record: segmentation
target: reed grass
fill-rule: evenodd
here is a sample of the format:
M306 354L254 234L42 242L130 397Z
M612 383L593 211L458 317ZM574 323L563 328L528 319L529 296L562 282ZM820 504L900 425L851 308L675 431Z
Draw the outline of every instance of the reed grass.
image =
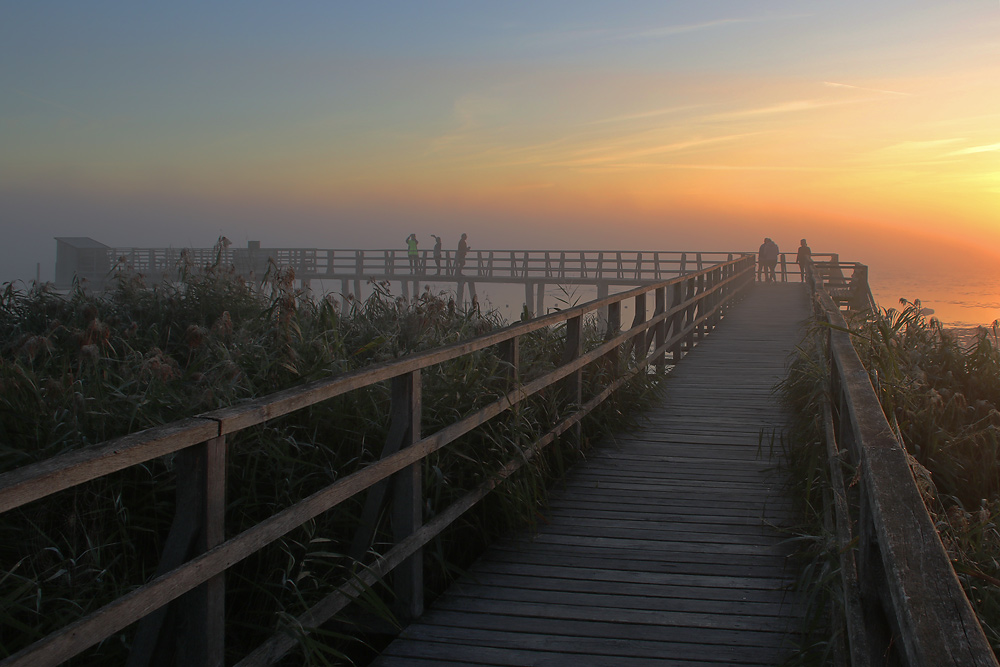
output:
M293 276L272 266L260 285L246 282L217 264L201 270L186 266L176 282L146 286L140 278L121 276L109 294L97 297L78 286L65 296L41 284L24 290L8 283L0 295L0 471L10 470L79 447L270 393L277 390L477 335L504 324L498 313L462 309L444 295L425 295L410 302L394 297L386 284L372 284L373 296L343 311L332 298L313 300L293 289ZM144 583L156 569L173 516L175 479L173 455L104 477L5 514L0 527L0 657L6 656ZM250 557L227 573L227 653L240 657L282 627L300 638L301 654L292 660L314 665L362 662L381 636L351 625L350 618L367 616L394 625L390 587L378 584L362 596L357 609L309 635L293 621L356 566L347 554L364 497L342 504ZM388 431L389 387L384 384L348 394L238 433L228 444L226 531L232 536L377 458ZM425 577L431 597L451 581L496 534L538 520L548 485L587 448L567 438L525 467L426 549ZM556 389L531 398L429 458L424 468L425 521L486 479L572 409ZM431 433L497 398L508 389L510 370L494 351L486 350L435 366L423 372L423 432ZM584 446L641 404L658 378L644 373L604 405L580 433ZM563 326L526 335L521 342L521 380L528 380L559 364L566 339ZM131 628L83 654L74 664L122 663L132 639ZM595 393L602 371L586 371L584 400ZM372 548L375 553L389 547L388 527L381 525ZM595 321L585 327L588 350L601 343Z
M915 480L960 580L995 652L1000 651L1000 536L997 526L1000 501L1000 351L998 344L998 323L980 328L971 343L963 343L938 321L922 315L920 302L901 300L899 309L885 309L849 318L849 331L891 426L910 457ZM790 453L800 495L811 519L800 533L818 546L809 552L817 568L819 561L831 561L830 568L837 568L836 542L831 539L828 495L816 492L829 486L819 421L824 394L829 393L827 371L816 362L823 327L813 327L782 388L799 417L794 430L799 440ZM839 582L824 574L811 582L824 604L839 605ZM844 477L851 479L853 470L847 470ZM831 637L840 631L831 627Z

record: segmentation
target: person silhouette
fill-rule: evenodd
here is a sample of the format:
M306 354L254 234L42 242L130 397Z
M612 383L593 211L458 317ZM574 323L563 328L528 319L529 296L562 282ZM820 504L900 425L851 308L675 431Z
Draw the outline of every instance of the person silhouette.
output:
M416 234L412 233L406 238L407 250L407 255L409 262L411 273L416 273L418 264L418 242Z
M455 274L460 276L465 263L465 259L467 254L470 249L467 240L467 234L463 233L458 244L455 261Z
M435 262L437 275L441 275L442 246L442 241L441 237L433 234L430 235L435 239L435 243L433 247L433 258Z
M758 252L758 281L761 281L761 275L763 271L763 279L769 282L775 282L775 269L779 255L779 249L776 243L770 238L766 237Z
M807 245L807 240L803 238L796 254L796 262L800 268L802 281L806 282L811 278L812 272L812 255L811 248Z

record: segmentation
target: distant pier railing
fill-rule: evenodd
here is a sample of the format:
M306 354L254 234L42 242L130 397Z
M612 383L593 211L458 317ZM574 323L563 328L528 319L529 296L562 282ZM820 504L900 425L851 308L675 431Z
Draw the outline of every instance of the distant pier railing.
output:
M477 298L477 284L512 284L525 286L524 307L531 313L545 313L545 289L552 285L595 285L598 299L608 296L612 288L624 288L686 275L742 257L756 258L754 252L692 251L567 250L471 250L462 258L456 250L419 250L414 258L404 249L263 248L253 242L245 249L220 244L213 248L118 248L105 246L90 239L57 239L57 287L67 288L74 277L85 279L92 288L103 289L118 272L129 275L140 274L152 281L175 280L181 270L196 271L208 266L230 267L238 276L261 279L272 269L291 270L303 289L311 289L313 281L339 281L341 297L360 299L367 281L397 282L404 297L418 296L422 285L433 283L454 283L458 302ZM794 261L794 254L782 253L776 268L777 280L805 280L802 270ZM814 261L838 263L837 254L814 254ZM67 241L86 241L87 249L72 248Z

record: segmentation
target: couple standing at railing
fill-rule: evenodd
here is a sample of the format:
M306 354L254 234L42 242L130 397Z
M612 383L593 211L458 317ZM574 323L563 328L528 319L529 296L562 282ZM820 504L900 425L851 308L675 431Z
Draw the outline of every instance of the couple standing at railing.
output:
M465 264L467 254L470 248L467 242L467 234L463 233L457 247L453 266L446 265L446 273L453 273L460 276ZM426 268L420 272L418 245L418 240L414 232L406 240L408 257L411 273L425 272ZM437 271L437 275L441 275L442 259L442 240L440 236L430 234L436 240L433 249L433 257Z
M766 237L758 251L757 281L776 282L775 271L780 254L778 245L770 238ZM807 281L812 272L812 252L805 239L801 239L801 243L796 255L796 262L799 266L803 282Z

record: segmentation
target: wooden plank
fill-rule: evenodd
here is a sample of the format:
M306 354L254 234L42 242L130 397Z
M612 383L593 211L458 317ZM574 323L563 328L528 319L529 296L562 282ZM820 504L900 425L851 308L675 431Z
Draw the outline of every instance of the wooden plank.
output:
M583 467L567 477L534 534L499 543L426 615L393 644L377 664L389 666L432 657L474 664L634 664L755 663L774 664L786 657L802 601L786 589L794 572L787 559L790 547L775 526L793 519L792 503L781 495L781 480L774 474L769 432L782 427L786 417L770 392L775 381L783 375L785 359L797 341L797 334L776 336L769 332L776 326L794 331L808 312L804 291L781 288L758 294L783 297L777 306L745 303L731 309L716 331L699 343L674 370L661 403L640 426L615 437ZM688 319L682 332L669 332L676 341L714 323L693 312L691 299L682 301ZM767 331L742 335L761 323ZM717 344L729 336L740 339L736 344ZM756 354L764 346L774 351Z
M113 472L204 442L219 435L219 425L210 419L192 418L157 427L88 447L14 470L0 475L0 514L32 501Z

